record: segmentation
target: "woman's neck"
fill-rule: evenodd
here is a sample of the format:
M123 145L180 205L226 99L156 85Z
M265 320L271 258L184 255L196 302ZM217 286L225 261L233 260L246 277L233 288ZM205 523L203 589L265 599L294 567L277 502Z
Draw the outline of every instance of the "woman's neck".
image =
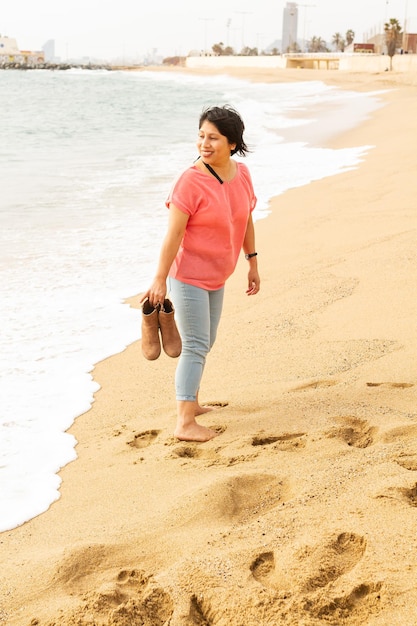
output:
M219 163L206 163L201 157L201 162L205 167L213 175L217 174L221 182L228 182L234 177L235 171L235 162L229 158L227 162L221 164Z

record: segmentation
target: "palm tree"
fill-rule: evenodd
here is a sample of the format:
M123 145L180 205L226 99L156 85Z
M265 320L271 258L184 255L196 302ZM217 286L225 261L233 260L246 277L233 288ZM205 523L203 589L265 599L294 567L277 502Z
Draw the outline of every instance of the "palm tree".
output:
M308 43L307 47L309 52L315 53L320 52L325 52L327 51L327 47L326 43L321 37L313 36L311 40Z
M398 20L393 18L392 18L384 25L385 37L385 41L387 48L387 53L390 58L390 70L392 70L392 59L396 52L396 50L401 44L402 30Z
M346 41L348 46L351 45L354 40L355 34L353 30L351 29L349 29L346 33L345 38L346 36Z
M234 55L234 51L232 47L228 46L224 46L223 42L219 42L219 43L213 45L212 48L213 53L217 56L230 56Z
M241 51L239 54L241 56L258 56L258 50L255 46L255 48L250 48L249 46L245 46Z
M337 51L342 51L343 53L345 46L345 41L342 35L338 32L336 32L333 36L332 43Z

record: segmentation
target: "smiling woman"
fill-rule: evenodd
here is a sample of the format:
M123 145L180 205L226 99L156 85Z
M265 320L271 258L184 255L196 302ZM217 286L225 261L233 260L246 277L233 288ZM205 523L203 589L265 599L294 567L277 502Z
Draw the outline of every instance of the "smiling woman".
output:
M244 124L238 113L229 106L208 108L200 115L197 147L200 156L196 163L185 170L173 186L167 201L170 212L168 230L161 249L157 271L151 287L142 295L142 301L155 308L166 299L167 281L176 308L178 325L182 341L182 350L175 377L177 408L177 423L173 434L180 440L207 442L219 433L196 422L196 417L211 410L199 404L198 393L207 356L214 343L222 310L225 282L234 271L242 247L249 261L247 295L257 294L260 288L252 214L256 201L248 168L230 157L234 154L245 155L248 149L243 138Z

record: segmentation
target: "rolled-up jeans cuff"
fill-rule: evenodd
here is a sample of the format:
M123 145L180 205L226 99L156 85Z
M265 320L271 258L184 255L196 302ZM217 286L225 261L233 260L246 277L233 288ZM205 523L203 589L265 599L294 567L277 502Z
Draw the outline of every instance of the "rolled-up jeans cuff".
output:
M178 396L177 394L176 399L178 401L188 401L195 402L196 400L196 396L193 396L195 397L189 395L185 396Z

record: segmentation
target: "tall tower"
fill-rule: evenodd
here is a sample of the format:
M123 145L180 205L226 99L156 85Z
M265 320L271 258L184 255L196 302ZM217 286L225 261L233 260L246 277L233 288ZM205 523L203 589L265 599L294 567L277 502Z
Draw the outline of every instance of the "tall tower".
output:
M282 43L282 53L294 51L297 43L298 10L297 3L293 2L287 2L286 6L283 11L283 20Z

